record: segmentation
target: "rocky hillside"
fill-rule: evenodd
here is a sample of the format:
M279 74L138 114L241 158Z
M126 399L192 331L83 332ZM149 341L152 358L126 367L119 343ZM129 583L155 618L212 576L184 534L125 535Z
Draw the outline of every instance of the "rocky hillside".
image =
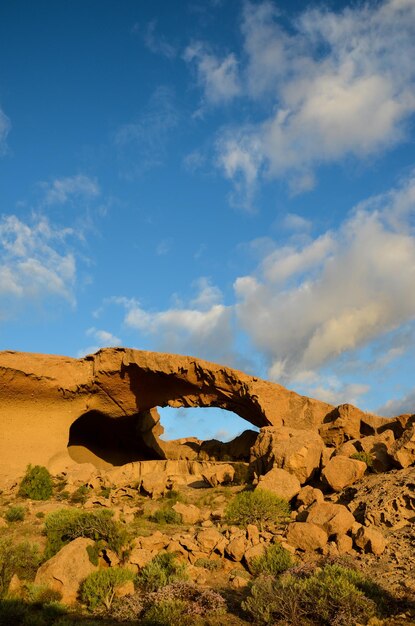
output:
M415 606L415 415L404 415L390 420L367 414L349 405L334 407L298 396L280 387L222 367L190 359L130 351L109 350L81 361L29 355L27 363L16 353L2 354L2 416L4 432L13 432L13 416L19 415L19 437L25 462L37 466L4 477L0 503L0 623L67 626L99 619L102 624L130 623L139 624L289 624L293 625L414 624ZM160 427L154 407L169 403L184 406L195 404L233 407L242 417L261 427L259 433L248 430L230 444L193 439L159 444ZM118 446L139 447L139 458L127 463L96 463L104 447L97 446L93 464L67 458L63 466L39 463L30 435L49 424L56 446L81 414L91 420L95 427L76 430L86 449L93 450L94 435L98 441L106 418L125 426L124 439L118 432Z

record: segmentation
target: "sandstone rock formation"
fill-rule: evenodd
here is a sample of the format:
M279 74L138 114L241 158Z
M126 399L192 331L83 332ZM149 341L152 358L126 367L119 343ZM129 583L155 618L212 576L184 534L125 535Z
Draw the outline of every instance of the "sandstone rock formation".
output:
M370 446L376 445L381 462L400 467L413 461L413 439L407 435L414 416L400 416L392 420L364 413L351 405L332 406L297 394L281 386L226 367L189 357L118 348L107 348L81 359L7 351L0 353L0 410L2 434L0 441L0 484L23 473L28 463L45 465L56 473L75 463L91 463L98 468L110 468L134 462L164 460L195 462L213 461L251 461L258 475L265 473L275 465L296 475L302 484L331 457L335 448L363 437L378 437L385 432L389 433L387 443L371 440ZM203 442L195 438L163 442L158 407L218 407L232 411L263 431L258 439L256 431L248 430L231 443ZM392 447L390 437L397 439Z

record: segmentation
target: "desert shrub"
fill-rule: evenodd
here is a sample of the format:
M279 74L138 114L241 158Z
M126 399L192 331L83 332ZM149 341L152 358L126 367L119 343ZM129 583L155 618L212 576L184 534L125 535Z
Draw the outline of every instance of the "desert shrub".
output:
M189 626L195 621L185 613L187 605L184 601L173 599L161 602L150 607L145 611L143 619L141 623L144 626L172 626L173 624L176 626Z
M91 611L102 605L109 611L115 595L116 588L128 581L134 580L135 576L131 571L123 568L107 568L95 571L90 574L81 585L80 590L80 596L83 603L87 605Z
M179 525L182 521L181 515L173 509L169 507L162 507L149 516L149 520L160 524L174 524Z
M170 490L169 490L165 493L164 498L170 501L172 505L176 504L178 502L185 502L186 498L179 491L172 489Z
M364 451L360 451L355 453L350 456L350 458L362 461L367 465L368 469L372 469L374 460L373 456L369 453Z
M138 593L134 593L134 594L120 598L115 598L111 607L111 617L115 619L118 622L134 622L140 618L144 608L142 595Z
M8 508L5 514L5 517L6 521L11 522L23 521L25 517L25 512L26 514L25 508L17 505L18 506L12 506Z
M85 485L82 485L77 489L70 495L69 499L71 503L81 504L85 504L92 490L91 488Z
M274 577L279 575L288 569L293 565L293 559L290 553L279 544L277 543L268 547L263 555L257 557L251 560L251 565L252 573L257 576L261 574L266 574L274 576Z
M238 494L235 497L226 507L225 515L228 522L239 525L256 524L263 530L265 525L272 524L279 524L288 518L290 511L289 505L287 501L268 491L264 490L256 490L254 491L245 491Z
M185 563L179 563L174 554L166 552L156 555L141 571L138 577L138 585L144 590L150 592L158 589L174 582L186 580L188 577Z
M308 576L298 577L288 573L276 578L272 576L261 576L255 580L250 589L250 595L241 605L258 624L269 624L282 623L293 626L300 624L318 624L322 626L349 626L353 623L364 623L380 612L372 591L373 583L369 583L360 573L337 565L328 565L316 570Z
M184 614L204 616L215 614L223 614L226 610L226 604L224 599L221 594L214 590L209 588L200 588L194 584L182 581L170 584L148 595L146 600L147 604L156 605L165 602L169 602L175 600L179 600L185 603Z
M0 600L0 624L6 626L20 626L24 623L24 619L28 612L28 608L21 600L15 599L6 599L4 600Z
M38 466L33 466L29 465L27 468L26 473L20 484L18 494L20 496L29 498L33 500L47 500L53 495L53 482L50 474L46 467L37 465Z
M214 571L217 570L222 569L223 565L222 561L218 559L210 559L207 557L201 557L203 558L199 558L195 561L194 566L204 568L210 571Z
M38 545L27 542L23 542L19 544L14 545L10 539L0 539L0 598L6 594L13 574L17 574L21 578L28 580L33 579L41 561L41 556Z
M248 463L240 462L236 462L232 464L235 472L233 483L238 485L242 485L247 484L250 480L250 471Z
M111 492L111 488L109 487L102 487L98 495L106 499L109 499Z
M108 510L90 511L84 511L77 509L61 509L48 515L45 521L45 533L47 537L47 544L45 552L46 558L49 558L55 554L65 545L74 539L81 537L86 537L98 541L100 540L106 542L110 548L120 555L124 546L128 540L128 533L120 524L112 519L113 512Z
M50 588L46 585L36 585L32 583L26 583L24 587L24 599L28 602L32 604L37 604L42 605L54 602L59 602L63 596L58 591Z
M45 517L45 513L42 511L38 511L35 516L39 519L43 519Z

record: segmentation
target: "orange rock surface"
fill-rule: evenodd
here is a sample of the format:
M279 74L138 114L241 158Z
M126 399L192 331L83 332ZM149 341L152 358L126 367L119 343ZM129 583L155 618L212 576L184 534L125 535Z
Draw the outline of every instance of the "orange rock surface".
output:
M101 467L117 465L136 460L164 458L193 458L176 452L180 444L160 441L159 436L163 432L156 406L187 407L220 407L234 412L257 427L276 426L316 430L333 414L334 406L299 395L278 385L227 367L190 357L120 348L108 348L80 359L61 356L4 351L0 353L0 415L2 434L0 441L0 479L21 474L28 463L45 465L53 471L59 471L70 462L91 462Z

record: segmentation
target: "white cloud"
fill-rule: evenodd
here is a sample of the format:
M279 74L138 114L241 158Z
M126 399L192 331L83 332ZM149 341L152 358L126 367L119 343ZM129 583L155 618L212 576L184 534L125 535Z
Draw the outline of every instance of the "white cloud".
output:
M233 330L232 325L233 309L221 303L222 295L219 289L212 285L205 279L200 279L196 285L197 293L188 305L179 305L156 312L145 310L136 300L122 299L116 301L126 308L125 325L155 339L155 349L166 351L199 356L197 357L228 363L232 360L233 350Z
M284 218L282 223L284 227L288 230L299 232L309 231L311 227L311 222L305 218L297 214L293 213L287 213Z
M0 224L0 297L11 297L21 299L32 299L52 295L59 296L74 304L74 289L76 278L76 265L73 253L65 250L67 238L73 234L71 229L58 229L52 226L46 218L42 217L33 218L32 223L25 223L12 214L1 219Z
M6 140L11 127L10 120L0 108L0 155L6 151Z
M165 39L165 37L156 33L157 24L157 20L151 20L148 24L145 30L144 35L144 42L146 46L152 53L157 54L164 56L169 59L173 59L177 53L176 48ZM135 30L139 30L138 26Z
M100 194L100 189L97 181L85 175L80 174L73 176L56 179L50 183L41 183L41 186L45 191L44 205L56 205L68 203L68 201L91 198L97 198Z
M88 337L92 337L96 343L85 348L81 349L77 352L77 357L80 358L84 357L85 355L92 354L96 352L100 349L104 347L117 347L122 345L122 340L108 331L91 327L85 333Z
M404 398L398 399L393 399L389 401L382 406L377 409L377 413L381 415L388 416L393 416L403 414L415 414L415 389L412 389Z
M321 236L302 247L277 249L266 256L259 268L257 275L240 277L235 282L235 291L238 301L236 308L239 322L249 335L257 349L267 356L271 377L285 381L292 380L306 372L314 371L344 354L353 351L415 319L415 234L411 223L415 210L413 202L411 214L408 198L415 198L415 174L398 189L359 206L338 230ZM406 206L406 221L403 216L402 206Z
M231 53L221 59L211 52L205 45L200 42L195 42L187 47L184 54L185 61L195 65L196 69L198 83L203 90L205 101L211 104L217 104L229 102L239 94L240 88L238 73L238 62L235 55Z
M272 115L264 116L261 108L256 123L222 130L217 143L218 161L225 175L252 196L259 177L284 178L294 193L308 190L314 186L314 170L322 163L338 162L346 157L365 158L377 155L405 138L406 123L415 111L415 67L411 60L415 57L415 1L387 0L381 3L361 4L336 12L323 8L306 9L288 28L279 21L279 14L273 3L246 4L243 15L242 30L247 61L244 72L243 94L253 101L268 102Z

